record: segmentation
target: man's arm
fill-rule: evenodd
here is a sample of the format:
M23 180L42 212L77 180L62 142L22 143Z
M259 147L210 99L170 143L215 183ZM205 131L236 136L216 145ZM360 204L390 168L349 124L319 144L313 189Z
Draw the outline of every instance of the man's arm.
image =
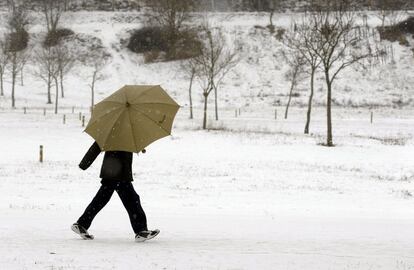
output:
M85 155L79 165L79 167L83 170L85 170L90 167L90 166L101 152L101 150L99 146L96 142L94 142Z

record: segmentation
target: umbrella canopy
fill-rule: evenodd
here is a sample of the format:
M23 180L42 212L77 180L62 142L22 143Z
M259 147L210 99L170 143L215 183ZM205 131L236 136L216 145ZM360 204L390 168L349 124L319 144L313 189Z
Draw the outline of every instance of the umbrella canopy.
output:
M117 151L140 152L147 146L153 142L159 139L170 135L174 118L180 106L158 85L126 85L94 106L91 118L85 130L85 132L94 138L103 151Z

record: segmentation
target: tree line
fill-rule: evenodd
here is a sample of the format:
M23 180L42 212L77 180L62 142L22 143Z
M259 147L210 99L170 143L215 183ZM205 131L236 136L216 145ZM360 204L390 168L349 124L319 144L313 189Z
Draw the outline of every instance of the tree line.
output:
M313 9L324 4L321 0L306 0L302 1L286 0L192 0L198 11L262 11L269 12L276 9L280 11L285 10L289 10L304 11ZM62 6L65 11L90 10L104 10L108 11L127 10L142 10L152 2L147 0L55 0L62 3ZM365 9L375 10L384 9L410 9L414 8L414 1L396 0L351 0L351 7L358 10ZM42 0L20 0L19 3L24 4L29 8L33 10L37 10L42 8ZM6 5L16 0L5 0Z
M11 87L11 107L16 108L16 96L15 98L16 87L19 79L22 86L24 85L24 75L26 72L25 66L29 63L34 67L29 71L31 75L37 78L44 83L46 90L46 103L50 104L54 103L54 108L56 115L58 112L60 98L65 98L65 79L69 73L77 63L77 57L76 52L71 51L67 44L63 43L63 37L73 33L68 29L60 28L60 22L62 14L65 10L65 1L47 0L38 0L42 5L42 9L37 11L43 15L46 37L41 44L29 44L29 37L28 28L32 20L32 13L24 1L20 1L8 0L8 9L5 26L5 31L0 38L0 95L5 96L5 76L10 77ZM92 63L88 63L92 70L89 77L91 93L91 106L94 106L94 90L96 82L102 78L100 73L105 63L103 57L94 57ZM52 93L54 87L54 102L52 99Z

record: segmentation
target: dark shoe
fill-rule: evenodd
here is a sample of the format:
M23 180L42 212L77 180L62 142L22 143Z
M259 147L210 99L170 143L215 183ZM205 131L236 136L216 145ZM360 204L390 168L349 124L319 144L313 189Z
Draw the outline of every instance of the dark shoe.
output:
M157 229L155 230L148 230L142 231L136 234L135 239L136 242L143 242L151 239L158 235L160 232L161 231Z
M87 230L82 226L77 223L74 223L71 227L72 231L73 231L79 235L80 235L82 239L86 240L90 240L94 239L94 236L89 234Z

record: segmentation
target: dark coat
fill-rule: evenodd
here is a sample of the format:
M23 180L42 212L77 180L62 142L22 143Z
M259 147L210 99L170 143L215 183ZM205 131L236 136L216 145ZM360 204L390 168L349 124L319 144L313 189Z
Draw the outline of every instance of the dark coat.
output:
M104 157L101 169L100 176L103 180L125 181L129 182L133 182L132 171L132 161L133 153L129 152L119 151L106 151ZM95 142L89 149L78 166L83 170L86 170L94 161L101 152L99 145Z

